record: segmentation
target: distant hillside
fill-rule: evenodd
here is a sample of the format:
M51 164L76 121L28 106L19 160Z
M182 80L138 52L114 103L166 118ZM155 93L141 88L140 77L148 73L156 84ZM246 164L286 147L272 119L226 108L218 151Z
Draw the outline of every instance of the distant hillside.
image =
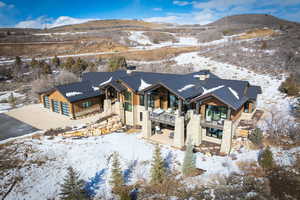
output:
M60 31L61 30L68 31L77 30L75 31L82 30L92 30L111 29L115 29L142 28L160 28L164 27L164 25L155 23L146 22L138 20L121 20L115 19L117 20L101 20L89 21L84 23L71 25L62 26L49 29L50 30Z
M229 25L227 26L234 25L247 25L264 26L273 27L271 26L288 25L297 24L297 23L284 20L278 18L271 15L265 14L243 14L241 15L235 15L224 17L212 23L208 24L210 26L218 26Z

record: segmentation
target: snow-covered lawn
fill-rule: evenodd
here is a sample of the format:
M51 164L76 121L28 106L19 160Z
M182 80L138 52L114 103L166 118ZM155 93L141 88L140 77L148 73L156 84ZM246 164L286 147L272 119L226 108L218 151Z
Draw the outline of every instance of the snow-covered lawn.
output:
M3 91L5 92L0 92L0 113L2 113L7 112L10 108L11 110L11 105L8 103L1 103L2 100L2 102L8 100L8 99L12 93L14 97L17 98L24 97L24 95L13 91ZM20 106L19 104L18 106Z
M267 110L276 109L281 111L285 114L289 114L291 104L294 100L290 98L286 97L286 95L280 92L278 88L284 79L284 76L280 80L276 78L269 75L264 75L256 73L240 67L224 63L217 62L205 57L198 55L198 52L193 52L191 53L185 53L178 56L174 58L178 65L193 64L195 70L200 70L207 69L221 78L228 79L243 80L247 80L250 84L255 85L261 86L263 94L259 95L257 103L258 103L257 107L263 109Z
M85 181L89 182L97 173L101 180L99 184L100 188L95 190L98 195L104 192L109 196L110 189L109 182L110 177L109 162L110 155L116 151L120 154L122 167L126 183L133 183L138 180L143 179L148 179L154 145L140 138L140 134L113 133L102 137L92 137L80 139L64 139L56 136L53 140L45 136L40 139L19 139L14 143L19 143L23 144L18 148L19 157L23 158L26 147L31 146L31 152L28 156L26 163L38 160L46 161L46 163L38 167L35 163L23 168L19 172L24 178L20 184L11 192L7 198L12 200L25 199L37 200L42 199L58 199L59 189L66 172L67 167L71 166L80 172L81 176ZM229 157L214 156L210 157L200 153L196 154L196 166L207 171L198 177L205 185L205 180L209 181L210 178L216 174L223 175L227 175L232 172L240 172L236 163L240 161L252 161L257 159L258 150L242 150L240 153L234 152L236 159ZM162 153L165 160L179 170L181 168L174 161L182 162L184 156L184 152L167 146L163 146ZM282 156L285 160L285 154L288 158L292 159L291 153L300 150L299 148L291 151L286 154L282 151L276 150L282 154L275 156L278 161ZM9 177L5 177L0 182L6 181Z

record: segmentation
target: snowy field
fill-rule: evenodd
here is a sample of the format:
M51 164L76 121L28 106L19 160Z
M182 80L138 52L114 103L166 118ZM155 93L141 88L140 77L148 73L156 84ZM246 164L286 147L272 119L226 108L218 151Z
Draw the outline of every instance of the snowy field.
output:
M11 172L22 175L24 178L21 183L11 192L7 198L9 200L14 200L29 199L33 200L46 199L58 199L57 195L60 189L59 185L65 176L67 167L71 166L80 172L81 178L89 183L93 179L97 178L99 184L93 185L92 190L98 195L104 195L109 197L110 188L109 184L110 176L110 168L109 159L112 153L116 151L120 153L122 167L127 185L141 179L148 180L152 156L154 145L140 138L139 133L134 134L116 133L100 137L92 137L80 139L63 139L59 136L52 139L45 137L38 139L19 139L15 143L23 144L18 149L20 159L24 159L24 152L30 147L32 153L27 158L26 163L36 160L41 160L46 162L40 166L33 164L23 168L18 172ZM240 172L236 163L240 161L252 161L257 159L258 154L257 150L243 150L239 152L233 152L234 156L225 157L217 156L209 157L201 153L196 154L196 160L197 166L207 172L195 178L204 183L216 174L225 176L232 172ZM162 153L168 166L180 170L180 164L183 160L184 152L165 146L162 149ZM293 153L299 151L300 148L287 151L273 149L278 163L285 165L290 165L293 159ZM0 181L4 181L10 177L6 177Z
M14 94L12 95L16 98L20 98L25 96L23 95L13 91L3 91L5 92L0 92L0 113L2 113L7 112L10 108L11 110L11 105L8 103L4 101L7 101L11 94ZM5 102L5 103L1 103L1 102ZM22 105L18 105L16 106L20 106Z

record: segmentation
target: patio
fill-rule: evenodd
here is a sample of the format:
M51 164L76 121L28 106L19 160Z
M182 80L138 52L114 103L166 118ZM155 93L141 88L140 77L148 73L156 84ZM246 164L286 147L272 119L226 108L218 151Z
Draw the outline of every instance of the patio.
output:
M151 136L150 139L151 140L156 143L165 144L163 145L168 145L172 146L173 144L173 138L170 137L171 132L172 133L174 134L174 130L166 129L162 129L160 134L158 134L158 133Z

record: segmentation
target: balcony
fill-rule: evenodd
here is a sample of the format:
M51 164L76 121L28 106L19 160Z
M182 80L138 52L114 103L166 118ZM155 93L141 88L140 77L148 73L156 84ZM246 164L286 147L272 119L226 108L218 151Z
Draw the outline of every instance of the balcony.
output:
M214 121L213 120L211 121L201 120L201 126L208 128L213 128L223 130L224 124L224 120Z
M173 126L175 125L175 121L176 117L174 113L168 112L164 110L160 109L156 109L151 112L150 113L150 120L156 122L169 125Z

